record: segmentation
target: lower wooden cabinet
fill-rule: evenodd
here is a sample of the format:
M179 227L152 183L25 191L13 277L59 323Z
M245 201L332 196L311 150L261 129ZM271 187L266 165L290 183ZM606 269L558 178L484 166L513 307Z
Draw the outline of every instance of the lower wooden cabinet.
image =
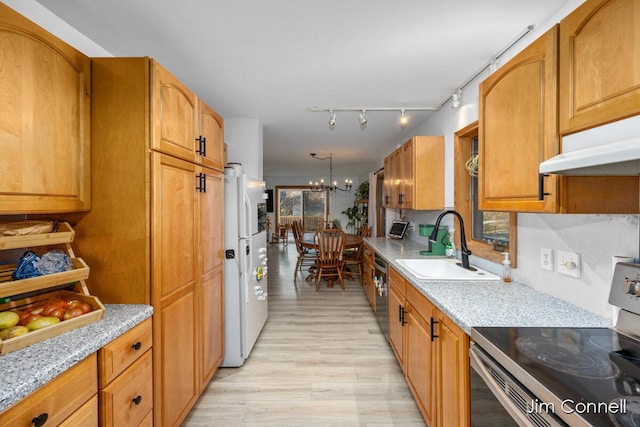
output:
M368 246L364 244L364 262L362 284L365 294L369 303L375 312L376 310L376 294L377 290L375 286L374 278L375 274L374 257L374 251Z
M462 330L395 270L390 267L389 276L389 338L391 346L405 375L407 383L428 426L470 426L469 401L469 362L468 357L469 339L466 333Z
M101 426L138 426L153 425L153 386L152 341L152 322L149 318L98 351L99 379L100 389L99 394L100 412L99 417Z
M98 390L96 353L94 353L52 380L16 404L12 406L0 414L0 426L30 426L35 425L34 419L45 420L46 424L51 426L62 425L69 427L76 426L89 427L98 425L97 418L94 414L97 410L95 398Z

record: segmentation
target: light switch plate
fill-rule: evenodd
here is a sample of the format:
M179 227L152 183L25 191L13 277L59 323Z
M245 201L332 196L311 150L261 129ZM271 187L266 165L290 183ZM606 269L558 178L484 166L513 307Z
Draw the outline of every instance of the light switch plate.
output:
M540 267L545 270L553 271L553 250L548 248L541 248L541 250Z
M577 278L581 278L581 270L580 255L577 253L562 251L557 251L557 272L565 275Z

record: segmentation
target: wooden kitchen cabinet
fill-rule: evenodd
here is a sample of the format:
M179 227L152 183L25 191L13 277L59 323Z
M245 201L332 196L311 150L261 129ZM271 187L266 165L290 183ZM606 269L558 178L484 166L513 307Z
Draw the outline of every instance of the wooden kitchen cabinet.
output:
M152 342L152 322L149 318L103 347L98 352L98 366L100 413L100 426L139 426L147 416L152 415L153 401Z
M98 425L98 413L96 396L98 390L96 353L93 353L28 396L0 414L0 425L7 426L30 426L34 424L34 419L46 419L46 425L57 425L61 424L70 427L86 427Z
M92 61L93 84L92 97L93 206L91 212L76 217L76 247L92 264L91 276L87 283L92 292L108 303L137 303L153 305L153 423L157 426L179 425L187 415L220 363L222 351L223 251L223 173L206 166L207 162L195 154L197 136L211 131L201 129L202 123L210 127L210 120L200 116L202 103L150 58L97 58ZM220 118L220 127L210 139L222 138L222 122ZM162 118L156 106L162 104Z
M470 426L469 404L469 362L468 358L469 340L466 334L412 285L407 282L395 269L389 268L389 338L391 346L404 372L407 383L428 426Z
M639 208L638 187L638 177L613 177L541 176L538 171L541 162L560 153L557 118L558 26L555 26L502 66L480 84L479 127L479 165L478 169L479 189L479 206L481 210L490 211L574 213L637 213Z
M364 273L362 283L363 288L368 301L374 311L376 311L376 295L377 291L374 280L375 274L375 268L374 261L375 251L371 247L364 243L363 250L364 250L363 255L364 264L363 271Z
M560 86L559 109L560 134L565 135L635 115L640 114L640 46L638 40L640 29L640 3L635 0L588 0L560 22L559 60L560 64L559 82Z
M386 207L402 209L423 210L440 210L444 208L444 138L440 136L415 136L385 158L385 170L384 185L386 197Z
M91 200L90 163L90 59L83 54L4 5L0 4L0 41L3 47L0 51L0 101L3 110L0 129L0 168L4 176L0 183L0 214L54 213L89 210Z
M153 60L152 91L154 118L154 136L151 148L191 162L201 164L222 171L224 167L223 152L223 120L214 110L207 105L173 75L158 63Z

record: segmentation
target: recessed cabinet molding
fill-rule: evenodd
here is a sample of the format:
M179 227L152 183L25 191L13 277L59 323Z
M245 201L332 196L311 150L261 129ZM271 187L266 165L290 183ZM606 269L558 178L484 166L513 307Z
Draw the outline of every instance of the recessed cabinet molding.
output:
M640 114L640 46L638 42L640 27L640 3L635 0L588 0L560 22L560 70L559 77L560 91L559 106L560 134L564 135L635 115Z
M386 157L384 161L385 174L383 183L385 195L384 206L390 208L420 210L440 210L444 208L444 136L415 136Z
M89 58L8 7L0 3L0 38L3 48L0 52L0 101L3 110L0 137L0 168L4 177L0 182L0 214L56 213L89 210L91 201L90 168L90 62Z

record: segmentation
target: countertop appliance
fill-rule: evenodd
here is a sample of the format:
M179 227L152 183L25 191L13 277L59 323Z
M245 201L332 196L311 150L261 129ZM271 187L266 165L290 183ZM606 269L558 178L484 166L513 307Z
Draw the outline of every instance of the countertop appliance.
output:
M520 426L640 426L640 322L640 264L618 263L615 268L609 299L610 303L622 308L615 328L565 328L543 327L520 328L514 327L480 327L472 329L470 354L472 370L481 377L493 395ZM474 418L472 397L472 425L482 425L480 416Z
M375 253L374 258L374 266L375 272L374 276L376 297L375 310L377 322L387 341L389 337L388 324L389 326L388 307L388 264L379 254Z
M221 367L240 367L249 355L268 317L267 254L267 246L266 230L262 218L266 216L265 183L248 177L240 164L229 164L224 171L225 216L224 247L225 252L224 279L225 324L224 357Z

